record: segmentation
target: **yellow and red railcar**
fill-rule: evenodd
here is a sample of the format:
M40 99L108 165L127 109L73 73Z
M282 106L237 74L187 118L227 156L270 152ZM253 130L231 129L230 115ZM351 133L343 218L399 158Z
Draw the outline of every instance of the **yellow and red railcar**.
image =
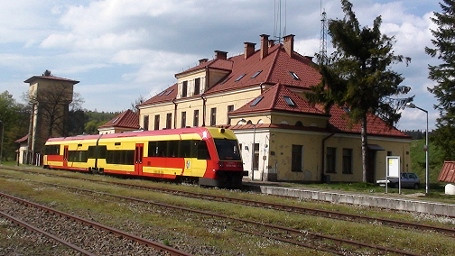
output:
M166 130L134 132L116 134L94 135L84 135L72 137L56 138L50 138L46 143L43 163L45 168L81 171L96 173L103 173L150 177L168 179L197 179L200 185L227 187L240 187L244 171L237 140L233 132L228 129L205 127Z

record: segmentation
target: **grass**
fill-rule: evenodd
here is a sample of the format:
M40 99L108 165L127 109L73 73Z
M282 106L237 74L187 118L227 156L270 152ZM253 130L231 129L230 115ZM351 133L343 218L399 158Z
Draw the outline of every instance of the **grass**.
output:
M65 210L86 216L107 224L134 223L134 226L148 232L148 237L153 237L171 246L177 244L175 236L183 236L187 238L189 243L210 248L216 248L217 253L228 255L226 252L250 255L311 255L316 252L301 249L254 236L240 234L229 229L229 227L215 226L218 222L199 215L189 214L157 208L152 206L148 207L151 211L147 211L142 207L137 207L127 202L112 201L102 196L91 196L58 189L35 183L0 178L0 187L2 191L8 191L39 202L45 202L61 210ZM138 190L77 180L71 180L40 175L26 175L4 170L5 174L28 178L34 180L103 191L198 209L217 212L222 214L244 219L257 220L272 224L276 224L348 238L411 250L424 254L434 254L435 247L441 255L449 255L455 248L452 238L430 232L423 232L394 229L386 226L347 222L313 216L300 215L265 209L209 201L162 194L150 191ZM143 184L148 185L184 189L196 192L214 193L293 205L311 206L336 209L343 212L347 211L352 212L358 211L368 215L387 215L392 214L399 218L407 219L412 221L414 217L410 214L394 213L360 207L313 202L300 202L296 200L215 189L205 189L198 187L159 183L143 180L122 180L123 183ZM348 189L359 190L372 189L367 185L355 184L351 185L343 184ZM94 179L111 180L120 181L111 177L99 176L90 176ZM89 176L76 173L64 173L69 176Z

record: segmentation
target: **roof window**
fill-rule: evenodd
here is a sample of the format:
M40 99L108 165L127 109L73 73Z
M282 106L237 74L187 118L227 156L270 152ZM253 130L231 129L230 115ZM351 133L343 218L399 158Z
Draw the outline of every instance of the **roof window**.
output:
M255 78L263 71L261 70L258 71L251 76L251 78Z
M288 96L283 96L285 101L289 106L294 107L296 106L295 102Z
M167 96L171 94L169 93L171 93L175 90L173 89L170 90L166 92L168 93L164 94Z
M252 103L249 105L252 107L256 106L263 98L263 96L258 96L258 97L254 99Z
M165 94L166 92L166 90L165 90L161 92L156 96L161 96Z
M289 72L294 80L300 80L299 76L294 72L293 71L289 71Z
M246 74L243 74L239 76L235 81L236 82L240 81Z

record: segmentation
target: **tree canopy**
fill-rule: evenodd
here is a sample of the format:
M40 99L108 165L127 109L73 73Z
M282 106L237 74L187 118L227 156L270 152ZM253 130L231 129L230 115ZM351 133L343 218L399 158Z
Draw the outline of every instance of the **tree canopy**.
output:
M319 85L312 88L312 92L307 95L308 99L315 103L322 103L328 111L334 104L348 109L347 115L353 123L360 123L362 128L361 135L362 139L363 181L366 182L367 154L367 115L373 114L378 116L391 125L397 122L402 115L396 111L408 102L412 101L412 97L396 98L400 95L407 94L411 88L399 85L404 80L401 75L391 69L391 64L402 62L410 63L410 59L401 55L396 55L393 50L394 38L381 33L380 28L382 21L381 16L376 17L373 23L373 27L361 27L357 18L352 9L352 4L347 0L341 0L342 8L345 15L344 19L329 20L329 31L335 51L325 60L320 61L320 71L322 75L322 81Z
M441 63L438 65L429 65L429 78L438 83L434 87L427 89L437 98L438 102L434 107L439 110L440 116L435 123L437 128L432 137L436 145L439 146L444 153L445 160L455 160L455 150L453 150L455 146L455 29L455 1L449 0L444 0L440 2L441 12L434 12L434 16L430 19L437 25L437 29L431 31L434 38L432 41L434 48L426 47L425 49L427 54L438 59Z

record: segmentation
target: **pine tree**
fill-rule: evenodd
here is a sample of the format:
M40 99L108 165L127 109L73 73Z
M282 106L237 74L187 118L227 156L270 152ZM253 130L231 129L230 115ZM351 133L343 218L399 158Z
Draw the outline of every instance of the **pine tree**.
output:
M441 64L435 66L429 65L429 78L438 83L432 88L427 89L435 95L439 103L435 105L435 109L439 110L440 116L435 123L437 128L434 132L432 138L437 146L441 148L444 153L445 160L455 160L455 151L453 150L455 146L455 1L449 0L443 0L440 4L442 11L441 13L434 12L434 17L431 18L438 28L431 31L434 37L431 41L434 48L425 47L426 53L433 57L437 57Z
M307 95L310 101L324 104L328 111L333 104L349 109L347 114L352 122L361 124L362 155L363 173L363 182L367 182L367 168L368 164L367 149L367 115L375 114L391 125L397 122L402 115L396 111L406 103L411 101L412 97L397 99L391 97L395 95L409 93L410 87L399 86L403 79L401 75L390 69L391 64L405 61L407 63L411 60L400 55L395 55L393 49L394 37L389 37L380 33L380 26L382 22L381 15L375 19L372 28L366 27L361 28L355 14L352 10L352 4L347 0L341 0L342 8L345 15L344 20L329 20L329 31L335 51L328 59L328 63L320 65L320 69L322 76L322 81L319 85L312 88L312 93Z

